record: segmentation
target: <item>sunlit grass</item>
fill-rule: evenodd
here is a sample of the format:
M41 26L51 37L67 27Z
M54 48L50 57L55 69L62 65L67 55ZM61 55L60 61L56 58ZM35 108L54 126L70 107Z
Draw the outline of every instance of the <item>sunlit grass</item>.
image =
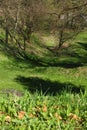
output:
M82 33L78 35L76 42L74 40L71 47L66 50L61 49L60 53L59 53L55 55L54 53L50 52L45 48L43 50L41 43L37 37L33 36L31 38L32 44L30 45L33 50L31 54L29 52L29 56L34 60L35 59L36 64L32 63L28 61L17 60L12 57L0 52L0 129L15 130L57 130L55 129L62 130L86 130L87 128L87 92L87 59L86 61L87 50L86 45L82 46L84 40L85 44L87 40L86 37L87 37L87 33ZM50 44L54 45L53 38L51 42L49 38L47 39L49 40L45 39L46 41L45 45L49 46L50 48ZM37 56L39 56L41 61L43 64L38 65L37 63L38 61ZM82 44L77 44L78 40ZM34 55L33 51L37 51ZM52 90L50 92L50 90L52 86ZM56 95L54 92L55 89ZM67 52L68 54L65 53Z
M31 94L26 91L24 95L25 96L20 97L13 95L14 96L10 95L11 96L1 98L0 103L0 127L1 129L22 130L32 130L30 129L37 130L54 130L58 129L60 130L62 129L67 130L71 129L73 130L77 129L81 130L83 129L85 130L87 127L87 109L86 111L87 105L86 100L87 96L86 93L82 94L84 93L77 94L67 93L65 90L61 95L51 96L46 96L41 93L36 92L34 95Z

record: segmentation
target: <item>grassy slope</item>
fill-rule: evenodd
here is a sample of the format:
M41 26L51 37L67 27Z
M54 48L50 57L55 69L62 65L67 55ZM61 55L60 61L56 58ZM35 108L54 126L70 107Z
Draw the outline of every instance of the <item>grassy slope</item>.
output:
M67 50L65 50L65 53L59 56L53 56L55 55L51 53L51 62L56 61L63 64L59 64L59 66L54 64L53 66L43 67L45 66L29 67L29 62L28 64L15 61L16 60L13 60L2 53L0 53L0 89L3 88L11 88L24 89L23 83L22 80L20 85L20 83L15 81L15 79L19 77L32 78L35 80L37 78L39 78L38 82L41 82L41 78L44 82L48 80L49 80L53 82L57 82L62 84L65 83L66 85L69 84L73 85L77 87L83 87L87 88L87 69L85 57L86 57L87 53L86 46L84 49L82 45L83 44L86 43L87 39L86 37L87 33L83 33L78 36L76 41L77 41L82 44L74 44L76 42L73 42L73 47L72 45L70 49L69 47L68 49L71 54L72 52L77 54L75 54L75 57L74 57L69 56L71 55L65 56L65 54ZM38 47L37 51L37 55L38 53L41 57L41 52L42 52L46 51L40 47L39 49L38 45L38 39L37 39L35 47ZM79 66L75 67L72 66L74 62L79 62L79 61L83 63L83 66ZM42 58L46 61L47 59L47 62L50 61L50 55L46 57L44 58L46 59ZM68 62L72 62L71 67L70 65L68 69L64 64L67 65ZM24 85L28 87L28 84L26 84L27 80L26 78L24 81L26 85ZM46 45L48 41L48 45L50 40L46 41ZM33 86L33 81L31 83ZM47 51L48 54L49 52L49 51L45 50ZM80 55L78 56L80 57L76 57L76 56ZM53 42L52 40L51 42ZM50 83L49 84L50 86Z
M87 33L84 33L77 37L77 41L78 41L82 44L75 45L74 43L76 42L73 42L73 46L69 50L71 55L71 52L76 52L76 53L75 57L71 57L70 55L66 56L65 53L66 52L64 49L64 54L60 55L60 57L56 56L52 53L47 50L47 57L44 58L42 54L41 59L44 60L48 62L52 62L56 60L57 64L51 65L46 66L48 67L42 66L32 66L29 61L27 65L25 62L17 61L9 56L9 57L4 54L5 53L0 52L0 90L9 88L24 91L25 89L26 88L33 92L37 89L40 93L36 92L34 95L29 93L25 92L25 95L22 97L15 97L17 96L9 97L11 96L5 97L0 94L0 129L13 130L47 130L55 130L57 129L62 130L60 129L67 130L86 130L87 128L87 105L86 101L87 97L87 93L83 94L82 92L81 94L75 93L71 93L68 89L64 91L65 86L73 87L74 92L78 92L78 88L82 87L87 88L87 63L85 59L87 52L86 48L87 46L82 46L86 41ZM45 95L41 94L40 89L40 88L43 90L44 94L48 91L49 91L50 87L52 88L50 92L51 94L55 91L56 92L62 91L62 94L59 94L55 96ZM40 49L36 50L40 56L42 51L46 50L40 47ZM70 65L67 69L67 64L70 60L72 62L71 67ZM73 66L74 62L80 63L77 65L79 66ZM83 66L81 66L80 62L82 62ZM61 64L58 63L62 63L66 65L65 66ZM79 54L80 58L76 56ZM51 61L50 58L50 54L51 56ZM39 48L37 44L36 46ZM4 91L2 92L6 92L8 91ZM34 48L35 50L35 45Z

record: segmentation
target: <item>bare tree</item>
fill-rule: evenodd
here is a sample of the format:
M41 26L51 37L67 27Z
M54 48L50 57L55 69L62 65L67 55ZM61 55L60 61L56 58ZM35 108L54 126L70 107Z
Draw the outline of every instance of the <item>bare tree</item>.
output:
M13 43L17 43L15 44L19 47L18 48L25 51L27 46L30 42L30 38L33 31L38 30L38 28L42 27L41 21L42 22L47 22L50 29L55 29L57 33L58 41L58 49L68 40L73 38L74 37L84 28L87 21L87 2L84 1L86 0L77 0L79 1L71 0L50 0L52 1L46 0L14 0L2 0L4 1L0 1L0 15L1 27L4 29L5 33L5 42L8 43L10 38L12 44ZM44 25L44 28L48 28Z
M87 21L87 2L84 1L86 0L79 1L81 0L76 1L70 0L53 0L53 4L54 8L53 12L49 13L54 16L52 17L55 17L55 21L57 21L53 24L55 24L55 30L57 30L58 42L58 49L61 48L62 45L68 40L73 38L74 37L80 32L84 29L85 25L85 24Z
M2 27L5 31L5 42L8 43L9 36L11 38L11 42L14 42L15 41L19 48L24 50L25 52L26 46L29 42L30 44L30 38L32 33L38 25L39 24L38 20L41 16L43 11L43 2L44 4L43 0L15 0L16 1L12 0L3 0L1 3L0 10L2 10L2 16L3 22Z

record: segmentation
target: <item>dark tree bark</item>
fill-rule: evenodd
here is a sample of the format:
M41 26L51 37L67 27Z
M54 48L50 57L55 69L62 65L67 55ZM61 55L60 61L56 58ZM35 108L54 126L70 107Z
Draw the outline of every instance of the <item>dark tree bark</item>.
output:
M8 44L8 42L9 32L7 26L5 29L5 43Z

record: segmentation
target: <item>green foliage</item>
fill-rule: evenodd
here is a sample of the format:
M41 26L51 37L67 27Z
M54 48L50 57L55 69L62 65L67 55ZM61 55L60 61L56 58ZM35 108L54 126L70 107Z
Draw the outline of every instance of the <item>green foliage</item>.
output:
M70 127L72 130L79 129L83 129L85 130L87 127L87 116L86 118L87 112L87 104L86 100L87 96L86 91L85 93L75 94L67 93L65 90L62 95L58 95L53 97L49 96L46 96L37 92L33 95L26 91L24 95L25 96L19 97L15 95L3 96L2 95L0 102L0 129L4 129L9 130L9 129L13 130L33 130L43 130L48 129L46 130L60 129L69 130Z

